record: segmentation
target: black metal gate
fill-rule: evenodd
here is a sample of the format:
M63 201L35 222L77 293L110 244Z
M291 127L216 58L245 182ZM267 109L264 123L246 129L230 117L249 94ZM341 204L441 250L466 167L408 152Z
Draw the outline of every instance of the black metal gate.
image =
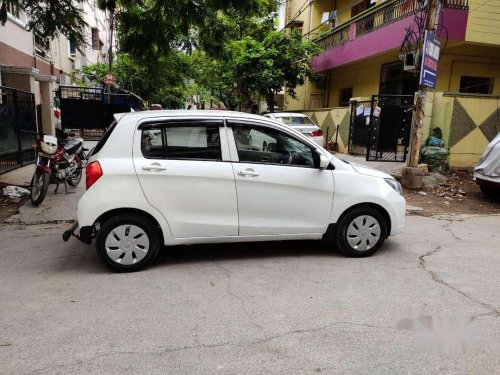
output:
M354 101L351 105L351 118L349 138L348 153L356 155L366 155L366 161L386 161L405 162L407 154L409 143L410 130L413 112L413 96L409 95L373 95L371 101Z
M352 155L366 155L367 149L369 130L369 125L366 120L371 114L372 101L351 101L351 111L350 126L348 148L348 153Z
M34 94L7 87L0 86L0 173L6 172L29 163L35 159L35 152L32 147L36 138L37 128L35 101Z
M372 105L370 117L370 128L367 147L366 161L386 161L405 162L408 150L410 133L413 111L413 103L414 97L410 95L372 95Z
M133 109L140 109L139 103L135 96L128 94L115 94L105 93L103 88L97 87L60 86L58 93L58 97L60 102L61 116L61 125L63 130L73 132L87 140L98 140L113 120L113 114L118 113L129 112Z

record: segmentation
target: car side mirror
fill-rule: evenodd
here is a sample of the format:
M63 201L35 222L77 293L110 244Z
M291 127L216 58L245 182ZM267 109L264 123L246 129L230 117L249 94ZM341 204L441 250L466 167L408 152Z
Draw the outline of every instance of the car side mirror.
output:
M323 170L327 168L328 168L329 164L330 164L330 160L325 155L321 154L319 156L320 158L319 169Z

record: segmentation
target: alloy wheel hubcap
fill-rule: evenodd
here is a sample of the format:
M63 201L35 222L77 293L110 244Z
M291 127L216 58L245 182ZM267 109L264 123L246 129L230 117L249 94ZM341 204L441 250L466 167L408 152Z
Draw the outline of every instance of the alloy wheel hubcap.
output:
M122 225L117 227L108 234L105 243L106 252L110 259L119 264L128 265L134 264L142 260L148 253L150 245L149 238L143 229L134 225Z
M379 222L373 217L369 215L363 215L356 218L349 224L347 232L347 241L352 248L359 251L364 251L369 250L377 244L380 238L381 230Z

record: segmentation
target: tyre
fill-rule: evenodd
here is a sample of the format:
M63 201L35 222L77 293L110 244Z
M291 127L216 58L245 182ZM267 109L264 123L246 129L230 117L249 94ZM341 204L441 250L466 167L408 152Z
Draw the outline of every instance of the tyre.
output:
M77 164L77 169L76 169L74 174L67 179L68 184L73 187L77 187L80 182L82 178L82 162L78 155L72 162Z
M37 169L34 174L31 181L31 201L34 206L40 205L43 201L46 195L48 190L49 180L49 173Z
M97 254L103 263L111 269L118 272L131 272L139 270L151 264L156 258L159 252L161 243L160 239L159 230L147 219L137 215L129 214L114 217L104 222L101 226L97 234L96 243L96 248Z
M387 236L387 224L383 216L379 211L372 207L356 207L342 216L337 226L335 241L337 248L345 255L351 257L365 257L374 254L381 246Z

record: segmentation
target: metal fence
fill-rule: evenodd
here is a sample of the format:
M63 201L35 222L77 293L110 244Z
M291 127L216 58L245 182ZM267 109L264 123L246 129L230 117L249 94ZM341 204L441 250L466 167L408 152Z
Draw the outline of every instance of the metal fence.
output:
M32 148L37 132L37 126L34 94L7 87L0 86L0 173L3 173L34 161L35 157L35 152Z

